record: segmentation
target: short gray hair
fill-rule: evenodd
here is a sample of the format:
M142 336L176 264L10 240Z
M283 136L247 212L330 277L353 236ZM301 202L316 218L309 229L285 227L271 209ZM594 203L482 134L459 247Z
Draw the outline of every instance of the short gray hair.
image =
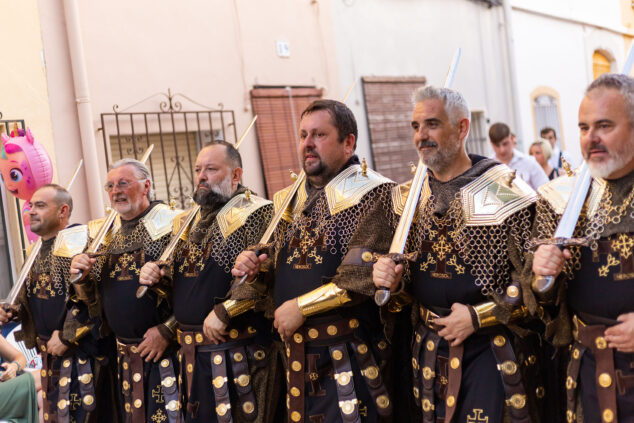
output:
M589 85L584 94L587 95L592 91L599 88L614 89L618 90L624 98L630 123L634 128L634 79L624 74L607 73L600 76Z
M431 99L438 99L443 102L445 111L449 118L452 125L456 125L463 118L470 120L470 110L468 104L462 95L457 91L447 88L441 88L430 86L422 86L415 90L412 96L412 101L414 106L419 103Z
M153 187L153 183L151 174L149 170L145 164L138 160L130 158L124 158L117 161L110 166L110 171L128 165L133 167L135 175L139 180L150 180L150 190L148 193L148 200L152 201L155 197L155 193Z

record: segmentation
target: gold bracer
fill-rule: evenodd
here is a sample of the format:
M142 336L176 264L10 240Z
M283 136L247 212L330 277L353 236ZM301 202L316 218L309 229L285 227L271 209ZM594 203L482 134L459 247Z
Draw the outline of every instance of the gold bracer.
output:
M241 314L253 308L255 304L255 299L246 299L244 300L226 300L223 304L226 310L229 317L232 318Z
M175 315L171 315L164 323L163 321L163 325L173 334L176 334L176 330L177 322L174 316Z
M94 289L94 286L92 282L88 277L84 280L73 284L73 288L76 294L77 299L84 302L89 305L93 304L96 301Z
M493 326L501 323L494 314L494 311L497 305L494 301L482 303L474 306L473 307L476 313L480 329L481 328ZM528 316L528 310L524 305L513 310L510 321L513 321Z
M346 290L340 288L335 284L331 282L302 295L297 298L298 306L303 316L306 317L336 308L350 301L351 300Z

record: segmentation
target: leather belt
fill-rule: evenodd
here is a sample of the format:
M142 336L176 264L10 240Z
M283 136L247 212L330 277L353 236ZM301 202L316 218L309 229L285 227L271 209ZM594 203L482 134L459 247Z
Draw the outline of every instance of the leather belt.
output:
M236 389L241 410L246 420L251 421L257 417L257 408L249 370L247 349L244 347L257 335L257 330L250 326L243 330L233 328L229 329L229 341L216 345L203 334L201 326L188 326L179 324L180 328L177 331L177 339L181 347L181 357L185 359L183 365L186 378L186 384L187 398L190 398L193 375L195 367L195 352L211 352L212 383L216 407L216 414L219 422L227 423L233 421L228 383L227 361L231 364L234 384ZM198 403L188 403L187 412L196 417L198 407Z
M120 338L117 338L117 356L119 364L119 375L122 386L122 391L124 398L124 406L126 414L124 420L128 423L145 423L144 381L144 368L143 361L138 351L138 343L133 343L129 344L121 342Z
M602 421L618 423L617 411L616 390L619 383L615 370L614 359L614 350L608 347L604 335L607 326L602 324L592 325L586 325L576 314L573 318L574 329L573 334L579 346L573 350L573 357L569 366L566 384L576 388L579 370L572 366L580 366L581 356L588 350L593 354L596 363L595 380L598 404L601 412ZM568 401L567 415L575 419L574 409L569 408L572 404ZM623 379L619 391L626 388ZM578 360L579 364L575 364L575 354ZM586 348L581 350L580 346Z
M510 340L502 330L499 330L497 334L493 333L490 336L492 349L497 363L497 367L501 374L504 387L507 408L509 409L511 421L515 423L530 423L531 419L528 411L526 391L522 382L522 373L511 344Z
M41 383L43 402L43 416L45 421L57 421L56 417L52 415L51 404L49 397L50 392L49 388L53 386L52 381L53 371L51 367L53 358L47 351L47 347L46 345L49 338L41 337L37 336L36 341L42 360Z
M348 344L353 351L361 369L361 373L366 383L368 390L376 405L378 414L388 417L391 413L391 403L377 365L368 345L355 338L354 333L359 326L359 320L352 318L304 325L297 330L290 339L285 340L286 352L288 360L288 416L291 422L307 421L307 416L303 415L305 408L305 383L307 379L314 382L327 375L328 371L318 372L314 371L308 372L304 367L306 362L305 345L328 346L337 389L338 403L343 421L348 422L355 422L360 421L358 402L354 386L353 375L348 349Z

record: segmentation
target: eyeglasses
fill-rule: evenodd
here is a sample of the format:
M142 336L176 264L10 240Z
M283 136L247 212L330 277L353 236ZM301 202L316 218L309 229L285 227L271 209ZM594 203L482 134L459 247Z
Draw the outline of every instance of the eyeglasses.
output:
M131 181L123 180L119 180L116 184L112 182L109 182L104 185L104 188L106 192L110 192L114 189L115 185L120 190L127 190L130 186L136 182L143 181L147 180L145 179L139 179Z

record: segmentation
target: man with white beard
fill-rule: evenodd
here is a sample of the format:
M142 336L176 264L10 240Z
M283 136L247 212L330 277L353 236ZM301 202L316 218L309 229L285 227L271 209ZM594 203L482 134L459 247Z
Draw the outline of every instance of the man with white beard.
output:
M173 301L175 317L178 323L178 341L181 345L180 356L182 381L181 392L185 400L183 405L187 422L245 421L256 422L270 422L277 403L269 375L282 374L276 368L275 355L270 353L270 324L260 313L250 310L232 320L231 326L224 332L220 343L209 336L212 320L209 316L216 304L224 300L230 289L232 278L230 271L237 255L249 246L257 243L269 223L273 210L271 202L252 194L239 183L243 173L240 153L230 144L223 141L215 141L206 145L198 155L195 166L196 189L194 199L200 208L191 229L186 232L176 250L171 264L164 269L152 262L145 264L141 271L140 282L150 286L164 281L173 286ZM234 303L235 310L250 309L254 302ZM179 228L189 211L176 218L175 231Z
M603 422L630 421L634 415L634 283L634 129L634 79L624 75L605 74L590 84L581 103L579 111L580 147L593 179L592 184L574 233L575 243L562 250L557 246L563 240L551 238L569 194L575 178L570 177L552 181L541 188L534 234L538 247L531 262L534 276L556 276L556 283L549 301L558 306L556 319L545 315L549 335L556 346L572 344L566 379L567 421L582 421ZM537 299L526 302L532 311L537 310ZM572 326L569 320L568 312L572 313Z
M171 298L169 290L156 291L142 298L136 298L135 294L139 286L140 269L146 262L158 259L169 242L174 218L179 212L158 201L151 201L152 193L151 173L142 162L132 159L122 159L111 166L105 185L112 207L119 213L96 256L81 254L74 256L71 265L71 274L83 273L82 279L73 285L77 298L87 304L91 315L102 314L107 325L116 337L121 415L124 422L135 423L164 421L175 422L179 419L178 395L175 389L175 365L176 353L174 320L169 302ZM88 223L90 236L94 237L104 219Z

